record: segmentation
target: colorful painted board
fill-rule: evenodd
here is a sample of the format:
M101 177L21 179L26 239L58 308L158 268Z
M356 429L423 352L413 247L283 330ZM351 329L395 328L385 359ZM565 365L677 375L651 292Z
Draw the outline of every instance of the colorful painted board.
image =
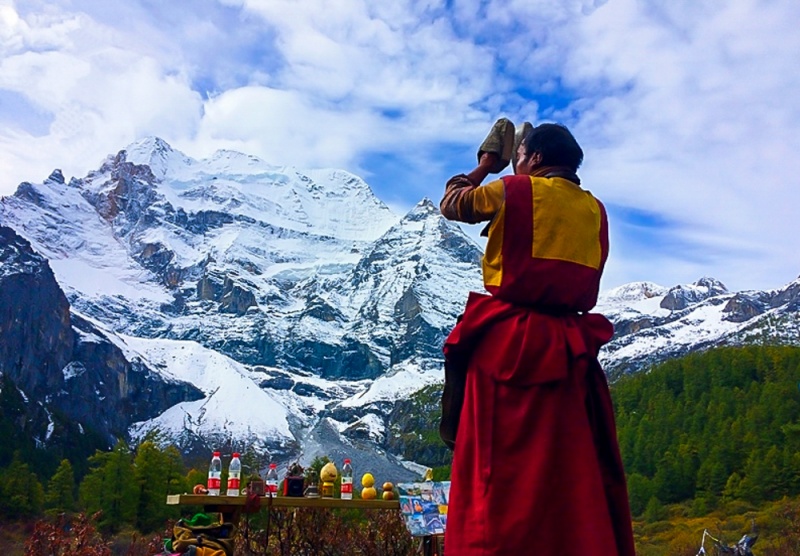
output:
M408 530L414 536L425 536L443 534L446 528L450 481L440 482L399 483L397 486L401 511Z

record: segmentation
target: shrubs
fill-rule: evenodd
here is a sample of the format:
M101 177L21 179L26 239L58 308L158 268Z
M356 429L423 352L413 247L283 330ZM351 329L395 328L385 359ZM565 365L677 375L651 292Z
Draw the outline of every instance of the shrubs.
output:
M100 518L99 513L89 516L82 514L72 517L62 514L50 520L41 520L35 523L33 532L25 544L25 556L110 556L119 554L127 556L145 556L162 552L162 539L158 536L147 539L134 532L125 533L109 540L103 538L97 529L96 524Z
M800 555L800 498L785 498L779 501L764 504L756 508L742 501L729 502L711 513L701 517L693 517L683 505L670 505L663 508L666 517L658 522L634 521L634 529L637 556L696 556L705 529L728 546L735 543L745 534L758 534L758 539L753 552L758 555L795 556ZM708 554L713 554L710 541L706 539L705 548Z
M237 553L252 555L269 555L292 556L300 553L309 556L324 556L332 554L342 554L366 556L410 556L414 554L415 541L407 531L399 511L373 510L326 510L301 508L297 509L272 509L269 514L265 511L253 516L242 516L237 542Z
M108 543L101 538L93 523L97 516L87 517L84 513L72 520L68 519L63 515L52 521L39 521L35 524L33 533L26 543L25 548L25 556L111 556L111 550Z

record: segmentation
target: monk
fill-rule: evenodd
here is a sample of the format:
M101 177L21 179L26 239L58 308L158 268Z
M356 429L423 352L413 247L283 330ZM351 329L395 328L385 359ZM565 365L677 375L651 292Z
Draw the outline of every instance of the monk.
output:
M445 342L445 386L440 434L454 452L445 544L446 556L635 556L625 478L617 442L612 405L605 375L597 359L598 351L613 336L613 326L603 315L589 313L597 301L600 280L608 254L608 227L604 205L582 187L576 172L583 159L583 151L566 126L541 123L517 139L515 174L480 186L489 174L507 165L508 141L514 137L506 122L493 130L498 148L480 153L477 169L449 179L440 207L445 218L470 223L489 221L487 243L482 265L485 288L490 295L471 292L463 316Z

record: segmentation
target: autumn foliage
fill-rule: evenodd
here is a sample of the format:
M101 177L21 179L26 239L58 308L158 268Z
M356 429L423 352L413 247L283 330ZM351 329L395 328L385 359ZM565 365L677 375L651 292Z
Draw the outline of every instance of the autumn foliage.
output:
M156 554L162 552L161 539L157 536L148 540L136 534L109 539L104 538L98 531L95 525L100 518L99 514L91 515L81 514L71 517L63 514L52 519L38 521L34 526L33 532L25 545L25 556L110 556L114 555L141 556Z
M253 556L269 555L290 556L301 554L309 556L330 556L346 554L366 556L411 556L419 542L414 540L406 529L399 511L373 510L342 510L301 508L297 509L274 509L250 516L243 516L237 541L237 553Z

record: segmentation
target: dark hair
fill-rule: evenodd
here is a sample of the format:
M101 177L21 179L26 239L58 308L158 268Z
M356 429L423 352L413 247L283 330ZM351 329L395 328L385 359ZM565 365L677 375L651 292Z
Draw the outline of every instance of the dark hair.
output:
M538 151L542 157L542 165L549 166L566 166L575 172L583 161L583 151L569 130L561 124L545 123L533 128L523 140L526 156Z

